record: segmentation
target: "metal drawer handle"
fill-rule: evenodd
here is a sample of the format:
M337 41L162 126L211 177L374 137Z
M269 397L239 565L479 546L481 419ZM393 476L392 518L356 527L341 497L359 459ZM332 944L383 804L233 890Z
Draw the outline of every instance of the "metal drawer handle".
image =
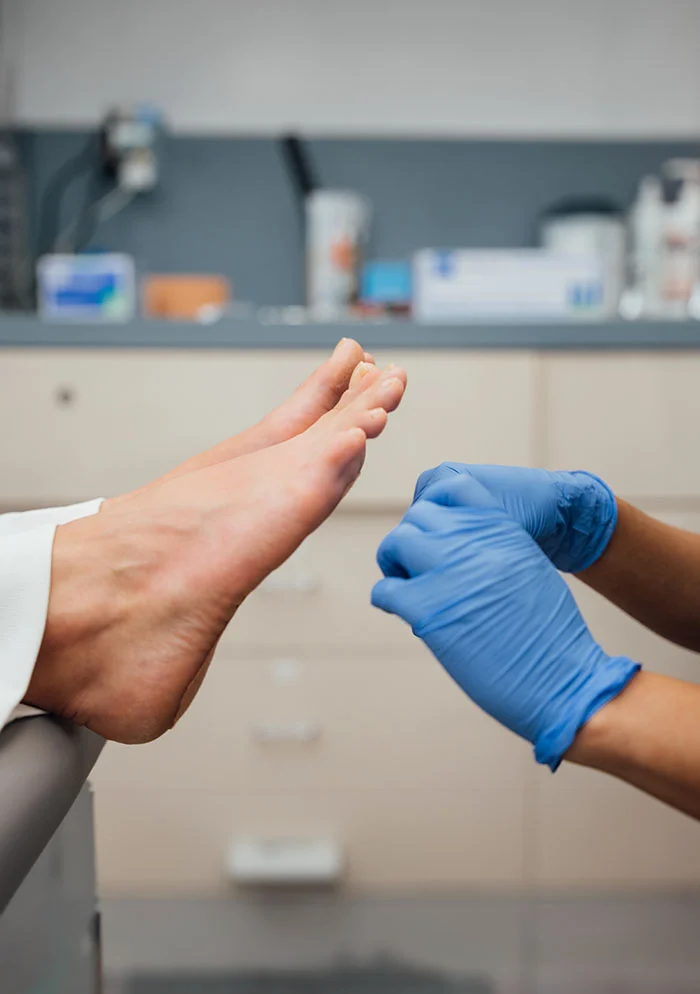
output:
M310 573L299 573L295 575L280 575L272 574L261 584L259 589L265 594L285 594L289 593L305 595L314 594L320 590L321 584L318 578Z
M321 737L321 726L318 722L302 720L288 723L263 723L253 726L252 733L254 739L262 744L276 744L288 742L299 743L308 743L316 741Z

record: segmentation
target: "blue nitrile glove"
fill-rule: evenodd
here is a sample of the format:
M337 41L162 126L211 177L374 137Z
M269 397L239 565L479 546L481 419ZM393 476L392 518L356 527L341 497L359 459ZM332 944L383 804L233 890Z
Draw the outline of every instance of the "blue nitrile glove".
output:
M556 769L582 726L601 708L619 694L641 667L625 657L608 657L590 633L566 584L535 542L503 509L499 501L471 476L465 474L432 486L409 510L400 525L382 542L377 558L385 577L374 588L372 602L376 607L404 618L465 692L486 712L534 745L537 761Z
M618 516L616 500L610 488L596 476L585 472L550 472L540 469L464 464L447 462L420 475L413 501L419 500L426 490L434 484L458 475L469 474L499 500L505 511L532 536L555 566L562 572L579 573L594 564L605 551L617 525Z

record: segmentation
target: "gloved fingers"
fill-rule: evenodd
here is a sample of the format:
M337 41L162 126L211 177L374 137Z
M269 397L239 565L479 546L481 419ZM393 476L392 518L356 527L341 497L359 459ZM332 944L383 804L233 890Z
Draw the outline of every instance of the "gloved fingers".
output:
M453 462L445 462L438 466L423 472L418 479L415 489L412 504L420 500L426 490L434 484L443 480L448 480L464 472L467 468L464 464Z
M402 595L409 580L391 577L380 581L373 587L371 599L372 606L390 614L402 614L400 607L402 601Z
M448 478L434 483L424 491L421 500L445 507L455 507L480 508L504 512L502 500L495 496L466 469L461 475ZM409 513L413 512L413 507Z
M377 562L385 577L406 579L414 577L439 566L445 556L440 542L436 540L437 531L431 531L429 526L425 529L415 525L412 520L405 520L389 534L380 545L377 555ZM433 507L433 517L438 518L440 509ZM433 528L439 527L436 521Z

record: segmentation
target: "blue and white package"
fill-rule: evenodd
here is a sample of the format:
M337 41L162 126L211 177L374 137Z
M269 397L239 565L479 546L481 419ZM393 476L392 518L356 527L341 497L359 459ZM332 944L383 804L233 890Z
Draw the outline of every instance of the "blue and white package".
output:
M127 322L134 317L136 309L136 287L134 262L130 256L115 253L75 255L47 255L40 260L37 269L39 314L46 321L85 321L109 323Z
M601 320L605 313L605 261L599 256L564 255L541 249L477 250L456 249L452 250L421 250L414 257L414 290L413 311L416 321L430 323L469 321Z

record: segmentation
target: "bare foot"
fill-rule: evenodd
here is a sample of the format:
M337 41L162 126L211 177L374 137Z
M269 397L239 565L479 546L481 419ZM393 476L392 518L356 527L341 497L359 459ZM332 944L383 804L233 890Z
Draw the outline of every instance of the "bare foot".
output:
M286 402L271 412L258 424L188 460L156 482L160 483L285 441L303 432L325 414L334 408L349 389L354 371L364 362L367 368L373 365L374 359L353 339L343 339L338 344L332 356L316 370L294 393Z
M57 529L47 630L26 702L73 720L112 740L128 743L151 742L172 727L194 695L221 634L244 599L324 521L355 482L363 464L367 439L379 435L405 392L405 373L396 370L369 376L370 385L326 415L304 433L278 445L165 482L93 516Z

